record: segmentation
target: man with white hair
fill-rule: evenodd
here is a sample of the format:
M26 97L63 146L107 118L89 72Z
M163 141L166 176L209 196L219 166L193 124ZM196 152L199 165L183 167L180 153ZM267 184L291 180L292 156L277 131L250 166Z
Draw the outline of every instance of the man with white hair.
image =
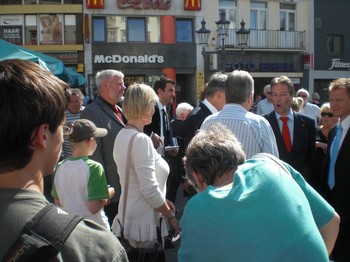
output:
M317 105L313 104L308 101L309 99L309 92L305 89L302 88L297 91L296 96L302 98L304 102L304 105L302 109L301 107L300 113L304 114L310 117L310 118L314 119L316 126L317 126L321 118L321 114L320 109Z
M271 99L271 95L270 84L266 85L265 84L264 91L265 98L258 103L257 106L257 114L259 115L263 115L269 113L274 110L273 103L272 105Z

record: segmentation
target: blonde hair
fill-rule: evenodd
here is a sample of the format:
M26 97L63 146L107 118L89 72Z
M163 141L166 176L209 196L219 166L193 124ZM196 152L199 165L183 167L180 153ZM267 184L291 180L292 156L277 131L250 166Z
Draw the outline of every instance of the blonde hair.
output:
M138 119L143 117L145 113L146 113L154 106L154 102L158 100L158 98L154 90L150 86L143 84L135 83L128 87L126 92L124 98L122 106L123 112L127 119Z

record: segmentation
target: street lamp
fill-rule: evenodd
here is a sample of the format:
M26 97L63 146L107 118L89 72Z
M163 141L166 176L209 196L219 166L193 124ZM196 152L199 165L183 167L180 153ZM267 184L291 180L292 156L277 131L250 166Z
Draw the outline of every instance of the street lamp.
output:
M226 20L226 14L224 10L223 9L220 13L220 20L215 22L217 26L218 37L222 38L221 39L222 44L221 48L222 64L222 71L225 72L225 54L226 56L225 49L225 39L228 34L229 24L230 26L230 21L228 20Z
M238 42L238 47L242 48L241 49L241 54L244 55L244 49L248 47L248 40L250 32L250 29L245 29L245 23L243 19L242 18L241 24L240 22L241 27L238 31L237 29L236 31Z
M208 42L209 36L211 32L211 31L206 28L205 25L206 23L203 17L202 23L201 21L202 27L198 30L196 32L197 37L198 41L198 44L202 47L202 51L201 53L203 56L204 58L205 54L205 47L208 46Z

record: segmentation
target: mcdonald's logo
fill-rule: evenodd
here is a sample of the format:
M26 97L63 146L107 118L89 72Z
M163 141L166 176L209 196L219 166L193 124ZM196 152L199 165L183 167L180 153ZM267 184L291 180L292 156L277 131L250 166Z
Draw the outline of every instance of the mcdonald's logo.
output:
M96 9L103 9L104 7L104 0L86 0L86 4L87 8Z
M197 11L201 10L201 0L184 0L184 10L192 10Z

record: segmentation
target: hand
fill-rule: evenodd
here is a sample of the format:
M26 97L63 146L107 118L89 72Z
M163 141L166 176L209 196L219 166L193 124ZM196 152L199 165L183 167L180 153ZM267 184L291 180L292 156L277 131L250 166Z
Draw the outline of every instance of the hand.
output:
M109 197L110 200L114 195L115 193L115 189L112 187L108 187Z
M152 141L155 148L157 148L161 145L163 144L161 137L155 133L152 133L151 138Z
M174 214L176 213L176 209L175 206L172 201L168 200L166 200L166 202L170 209Z
M174 148L169 150L168 150L164 153L168 156L172 156L173 157L177 156L179 149L178 148Z

